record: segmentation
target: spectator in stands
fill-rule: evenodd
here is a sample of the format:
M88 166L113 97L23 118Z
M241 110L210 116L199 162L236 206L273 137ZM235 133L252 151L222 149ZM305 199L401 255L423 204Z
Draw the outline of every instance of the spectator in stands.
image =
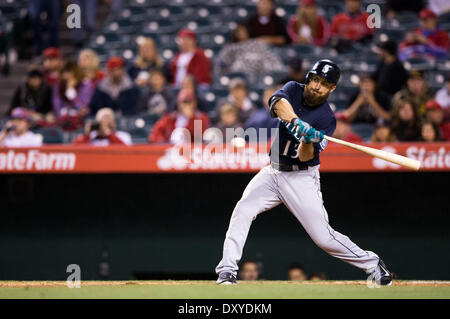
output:
M371 137L370 141L376 143L386 143L395 142L396 138L392 131L391 126L391 122L383 119L379 118L376 123L375 125L375 129Z
M248 90L246 81L242 78L235 78L230 81L229 88L229 95L225 98L218 101L216 110L218 111L223 103L230 103L237 107L239 111L239 120L241 123L245 123L256 109L251 99L247 96Z
M223 139L226 143L232 141L230 140L236 136L232 135L228 140L226 132L227 128L237 129L243 127L242 123L239 120L239 111L236 106L230 103L225 103L221 105L219 112L219 122L213 126L217 128L221 131Z
M259 268L256 262L252 261L246 261L241 265L239 273L239 278L244 281L254 281L259 280L259 277L260 273Z
M422 123L421 128L421 136L420 140L424 142L436 142L441 140L440 137L440 132L439 128L436 124L429 120L426 120Z
M113 109L116 113L127 116L136 114L136 108L140 95L139 89L135 86L125 69L125 64L122 58L116 56L109 59L108 58L107 65L108 72L106 77L98 84L90 105L91 107L91 114L95 114L100 108L107 107Z
M444 111L441 106L437 101L433 100L429 100L426 104L426 119L434 124L439 128L440 132L439 137L441 137L445 140L450 140L450 121L445 121L445 115Z
M422 27L408 33L404 41L399 45L399 57L402 62L410 58L417 57L423 57L441 59L446 59L448 55L449 44L447 32L439 28L437 24L438 18L434 12L427 8L421 11L419 16L421 21Z
M83 72L74 61L67 61L64 65L60 73L59 80L57 84L53 87L53 111L58 121L58 124L65 130L75 130L82 127L83 122L86 115L89 114L89 105L95 89L93 82L83 81Z
M373 50L382 58L374 74L374 78L377 84L377 86L380 90L385 92L392 96L406 85L408 75L403 65L399 60L397 56L397 43L391 40L388 40L377 44Z
M440 104L442 108L449 110L450 110L450 72L446 74L445 82L445 86L437 91L435 96L435 100Z
M283 86L277 86L271 87L266 89L263 94L263 101L264 109L256 110L245 123L244 128L246 129L251 128L255 128L257 132L259 139L260 137L260 129L267 129L267 139L270 139L272 137L271 132L271 128L278 128L279 120L276 118L272 118L269 111L270 108L268 104L269 99L276 91Z
M197 110L197 103L194 92L188 89L184 89L179 92L178 99L178 109L175 111L165 115L154 125L148 140L152 143L169 143L176 144L190 142L201 142L201 137L203 133L209 126L209 119L206 113L201 112ZM199 122L200 120L201 127L197 126L195 122Z
M411 100L413 104L417 110L418 116L421 117L425 114L426 108L425 106L427 101L433 98L434 94L429 88L426 83L422 72L415 70L413 70L409 73L406 87L395 94L392 102L394 106L399 105L397 102L405 97Z
M239 23L233 33L232 39L232 43L225 45L218 53L214 61L214 74L219 75L234 72L241 72L246 74L252 82L264 75L271 72L281 71L285 70L283 63L279 57L275 53L271 51L269 45L261 41L254 39L250 39L247 25Z
M351 126L350 122L343 112L337 112L335 113L336 123L336 128L333 137L350 142L354 143L358 143L363 142L363 139L358 135L351 130Z
M297 264L292 264L288 269L287 276L287 280L292 281L303 281L307 280L307 276L305 273L303 268L300 264L296 263Z
M63 1L34 0L29 2L28 12L33 30L33 34L36 50L36 54L40 55L45 48L50 47L59 47L59 35L60 19L62 11ZM46 15L47 25L46 29L49 33L49 41L44 41L43 35L44 25L41 19L42 15L45 11Z
M375 28L368 28L367 22L369 15L367 12L361 10L361 6L362 0L346 0L345 3L347 12L343 13L339 13L333 17L331 25L331 46L335 48L338 52L342 52L348 49L353 42L369 43L372 39Z
M95 86L105 77L105 73L100 69L100 62L98 54L94 50L90 49L85 49L80 52L78 59L78 66L82 71L84 76L84 80L93 82Z
M197 109L203 112L208 112L210 111L210 107L203 97L203 95L197 84L197 82L194 76L189 74L184 77L184 78L181 84L180 90L181 89L188 89L193 91L195 95L197 102ZM171 110L177 109L176 108L176 100L174 104L173 102Z
M439 15L446 14L450 12L450 4L448 1L444 0L428 0L428 8L433 11L433 12L439 16Z
M73 141L73 144L89 144L95 146L106 146L114 144L121 145L131 145L132 143L131 137L129 133L120 131L116 131L115 115L113 110L109 108L102 108L96 113L96 122L88 121L85 126L85 133L77 136Z
M43 71L44 77L49 85L52 86L56 84L58 80L59 74L61 70L63 65L63 61L61 58L61 54L59 49L54 47L49 47L44 51L43 56Z
M155 42L152 38L143 38L139 43L138 53L134 62L130 65L128 69L128 73L131 78L137 86L142 87L147 85L150 74L151 71L155 69L162 69L164 65L163 61L159 55L157 46Z
M76 47L81 48L95 30L96 24L96 18L98 2L100 0L70 0L70 2L79 6L81 13L81 20L82 28L72 28L74 43Z
M286 77L279 81L279 84L285 85L284 84L290 81L296 81L301 83L305 83L306 77L305 71L303 68L303 59L299 57L294 57L290 58L287 65L288 69L288 72Z
M325 18L317 14L316 0L301 0L298 8L296 14L289 19L287 26L287 32L292 43L302 43L311 44L319 46L323 46L328 42L330 34L329 25Z
M212 82L211 73L211 65L210 61L206 56L203 50L197 46L197 36L191 29L181 29L177 35L177 40L179 51L172 60L169 67L170 69L171 83L178 87L180 87L185 75L190 74L194 76L198 84L200 89L207 89Z
M22 107L27 110L31 118L35 121L43 120L47 113L51 112L53 108L52 99L52 89L46 82L41 71L37 69L33 69L28 72L27 80L26 83L20 85L15 91L8 114L11 114L12 110L18 107Z
M359 90L352 95L349 100L347 109L343 111L348 120L353 123L375 123L379 117L388 120L390 119L390 113L391 107L389 95L377 89L374 79L366 74L361 76L360 75Z
M283 45L289 42L289 37L286 31L286 24L283 18L276 15L275 10L275 5L274 0L259 0L257 3L257 12L247 20L246 24L249 32L250 38L254 38L269 45Z
M169 111L174 99L172 92L166 84L166 79L162 70L160 69L153 69L150 73L149 84L141 89L141 95L136 112L140 114L144 113L157 115L158 117L162 116Z
M393 124L392 128L395 135L398 141L403 142L414 141L418 141L420 137L420 119L417 110L414 106L413 101L407 98L403 98L395 103L399 105L394 105Z
M12 110L11 114L11 118L0 132L0 146L7 147L38 147L42 145L42 138L38 135L30 131L31 118L28 113L26 109L18 107Z
M309 278L310 281L322 281L327 280L326 274L323 272L314 272Z

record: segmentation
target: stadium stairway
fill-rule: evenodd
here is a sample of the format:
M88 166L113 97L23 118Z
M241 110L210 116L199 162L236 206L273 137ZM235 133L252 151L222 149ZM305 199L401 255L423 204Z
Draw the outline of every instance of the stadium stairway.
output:
M5 77L0 76L0 118L3 118L8 110L16 87L25 81L26 77L27 70L29 66L29 61L18 61L11 65L11 73L9 76Z

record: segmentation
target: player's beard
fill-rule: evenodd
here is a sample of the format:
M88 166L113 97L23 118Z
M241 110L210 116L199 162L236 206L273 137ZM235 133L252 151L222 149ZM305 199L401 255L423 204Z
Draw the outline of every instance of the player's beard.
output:
M305 87L303 94L303 97L307 105L311 107L315 107L320 105L324 103L327 99L331 92L327 93L328 94L320 95L319 93L315 93L311 88Z

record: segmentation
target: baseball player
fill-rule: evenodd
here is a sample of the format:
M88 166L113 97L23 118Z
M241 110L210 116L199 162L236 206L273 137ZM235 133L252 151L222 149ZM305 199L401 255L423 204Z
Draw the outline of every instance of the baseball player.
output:
M315 243L329 254L363 270L382 285L390 285L393 278L381 259L373 252L364 250L359 247L346 236L334 230L329 224L328 215L324 207L320 188L319 157L328 142L324 138L324 134L331 136L337 126L334 114L327 102L327 98L335 89L340 77L340 68L331 60L319 60L307 74L305 85L291 80L269 98L271 116L280 118L279 130L270 151L270 165L264 168L251 180L234 209L224 243L222 259L215 269L218 276L217 284L237 284L236 275L244 246L252 221L261 213L283 203L295 216Z

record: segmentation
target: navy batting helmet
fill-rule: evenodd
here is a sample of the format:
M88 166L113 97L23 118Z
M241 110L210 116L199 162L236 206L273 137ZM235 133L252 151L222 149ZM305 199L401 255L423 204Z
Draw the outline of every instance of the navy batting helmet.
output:
M323 78L327 81L335 85L337 85L337 84L339 80L341 71L340 70L336 63L332 62L334 61L323 59L325 60L320 60L316 62L311 70L307 73L306 80L307 84L310 80L313 73Z

